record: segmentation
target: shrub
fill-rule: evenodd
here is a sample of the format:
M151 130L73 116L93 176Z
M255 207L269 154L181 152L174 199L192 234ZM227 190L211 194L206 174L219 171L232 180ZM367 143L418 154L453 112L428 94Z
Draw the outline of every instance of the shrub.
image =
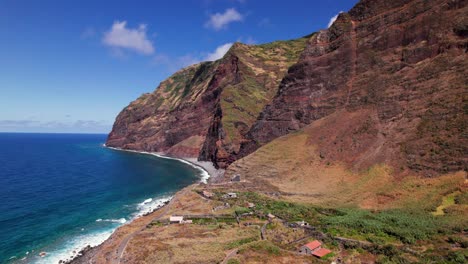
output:
M267 252L269 254L276 255L280 255L281 252L279 247L275 245L269 241L265 240L261 241L259 241L248 244L243 247L239 250L240 254L248 250L259 251Z
M387 239L390 237L396 238L404 243L412 244L421 239L427 239L438 232L444 230L439 230L439 223L436 218L429 214L425 213L413 213L400 210L391 210L374 213L365 210L355 209L342 209L343 214L324 217L323 222L328 229L336 229L335 233L340 232L346 234L356 234L356 232L363 235L372 242L383 243L379 238Z
M228 264L240 264L240 261L237 259L229 259L227 263Z
M258 238L256 237L248 237L250 238L245 238L228 243L226 247L227 249L231 249L239 247L242 245L250 243L258 240Z

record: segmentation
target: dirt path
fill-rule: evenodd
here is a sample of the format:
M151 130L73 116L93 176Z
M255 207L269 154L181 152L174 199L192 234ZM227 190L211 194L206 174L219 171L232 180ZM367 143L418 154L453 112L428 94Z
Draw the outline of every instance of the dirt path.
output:
M237 247L236 249L234 249L229 252L221 263L222 264L227 264L229 260L230 259L235 256L238 252L238 251Z
M176 196L173 197L170 202L166 205L165 205L156 211L157 215L157 216L153 218L149 221L141 228L140 229L129 234L121 241L117 250L111 262L113 264L120 264L122 258L129 241L141 232L146 229L146 225L154 221L161 219L167 212L170 208L172 204L176 202L178 198L178 195L182 195L186 192L186 189L184 189Z

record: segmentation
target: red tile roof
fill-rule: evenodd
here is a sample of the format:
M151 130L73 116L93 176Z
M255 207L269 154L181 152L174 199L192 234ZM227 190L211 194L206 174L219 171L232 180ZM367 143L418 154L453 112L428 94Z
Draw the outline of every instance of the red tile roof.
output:
M311 242L303 246L310 248L309 249L312 251L321 246L321 243L319 241L315 240Z
M331 250L325 248L321 248L319 249L318 249L311 253L313 254L313 255L318 257L321 258L326 255L332 252Z

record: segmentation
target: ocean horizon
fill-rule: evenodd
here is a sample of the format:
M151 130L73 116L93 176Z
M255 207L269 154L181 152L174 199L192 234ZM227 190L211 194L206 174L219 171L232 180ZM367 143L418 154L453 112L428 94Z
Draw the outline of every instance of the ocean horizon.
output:
M68 260L84 247L98 245L108 238L116 228L132 220L161 206L179 190L201 179L206 173L191 164L173 159L139 153L117 150L105 147L106 134L48 133L11 133L1 132L0 137L0 163L2 167L0 171L0 211L0 263L56 263L60 260ZM39 252L47 252L43 258L39 256Z

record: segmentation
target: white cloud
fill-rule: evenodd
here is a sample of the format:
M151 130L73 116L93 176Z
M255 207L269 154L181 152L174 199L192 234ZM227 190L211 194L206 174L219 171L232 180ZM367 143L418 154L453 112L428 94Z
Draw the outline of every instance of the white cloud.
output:
M246 38L241 36L241 37L238 38L237 41L248 45L254 45L258 43L258 41L250 36L246 37Z
M134 29L126 27L127 21L115 21L109 31L105 33L102 40L105 45L115 48L120 49L127 49L132 50L138 52L142 54L149 55L154 53L154 48L152 42L148 38L146 32L146 25L140 24L138 28L134 28Z
M204 60L210 61L214 61L219 59L222 58L231 47L234 44L232 43L227 43L220 46L218 46L214 52L207 54L207 55Z
M340 14L344 12L342 11L339 12L339 13L334 16L330 19L328 24L327 27L328 28L335 22L339 15Z
M154 65L161 65L165 66L167 70L171 73L185 67L204 61L212 61L217 60L223 57L233 44L234 43L227 43L217 47L213 52L206 53L190 54L185 54L187 55L171 58L170 56L163 54L159 54L154 57L152 61Z
M206 22L205 26L218 30L225 28L226 28L229 23L242 21L245 17L237 11L237 10L233 8L229 8L223 13L217 13L210 15L210 19Z

